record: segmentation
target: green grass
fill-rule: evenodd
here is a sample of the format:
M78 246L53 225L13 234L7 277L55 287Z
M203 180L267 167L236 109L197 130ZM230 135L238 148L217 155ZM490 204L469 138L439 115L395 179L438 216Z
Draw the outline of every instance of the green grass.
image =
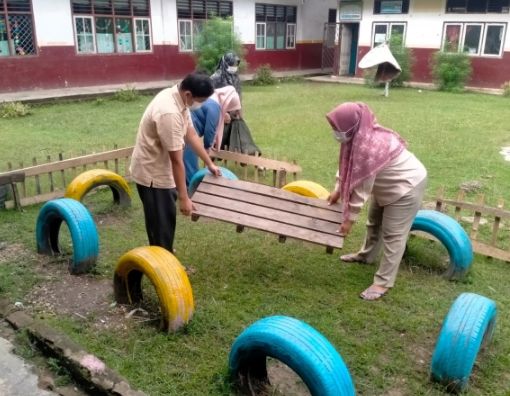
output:
M510 321L508 312L510 271L507 263L476 256L471 272L463 282L448 282L440 276L444 266L445 250L427 241L413 240L402 264L396 286L381 302L368 303L358 299L358 293L371 283L375 266L341 265L337 255L327 255L324 248L291 241L281 245L274 236L251 230L237 235L234 226L219 222L199 220L196 224L179 216L176 247L180 261L198 270L191 278L196 306L194 318L188 327L177 334L168 335L147 324L134 324L126 329L99 331L92 320L85 322L66 317L47 316L45 320L60 328L131 381L134 386L152 395L228 395L227 362L231 344L244 328L263 316L279 314L294 316L307 322L325 335L341 354L349 368L359 395L444 395L444 390L428 381L430 359L442 321L455 298L462 292L469 291L484 295L498 302L499 318L493 344L479 359L471 379L469 395L506 395L510 386ZM510 195L509 166L498 153L502 145L509 145L510 112L505 98L474 94L453 94L393 88L389 98L382 97L379 91L358 86L288 83L270 87L246 87L244 96L245 118L264 155L298 160L303 169L302 177L332 188L338 159L338 147L323 116L337 104L346 101L364 101L373 108L380 123L399 132L429 171L429 198L443 184L452 195L463 181L479 180L489 203ZM30 162L32 157L95 151L117 144L121 147L133 144L139 119L150 97L143 96L134 101L121 103L114 101L71 103L33 107L33 115L20 119L0 120L0 157L3 162ZM116 261L124 252L146 243L141 205L135 195L132 208L126 210L114 209L111 216L115 221L98 223L101 247L96 277L111 278ZM30 256L21 255L0 265L0 293L18 301L39 279ZM34 227L39 207L34 205L22 213L14 211L0 212L0 240L20 243L34 252ZM101 192L93 199L95 219L100 221L110 210L108 192ZM346 241L344 251L354 251L361 243L364 231L362 218Z

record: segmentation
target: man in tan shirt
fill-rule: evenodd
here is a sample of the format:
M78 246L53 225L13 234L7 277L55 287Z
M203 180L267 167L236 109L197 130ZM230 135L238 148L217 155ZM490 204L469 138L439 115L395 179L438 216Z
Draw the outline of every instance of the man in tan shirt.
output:
M214 164L205 150L191 122L190 111L199 107L214 91L211 80L206 74L192 73L185 77L181 83L158 93L146 108L140 123L131 162L130 170L144 208L146 229L150 245L161 246L172 252L176 223L176 199L179 198L179 205L181 213L187 216L191 215L193 204L187 192L185 181L185 171L183 161L183 149L185 144L189 145L204 162L210 171L217 176L221 175L219 169Z

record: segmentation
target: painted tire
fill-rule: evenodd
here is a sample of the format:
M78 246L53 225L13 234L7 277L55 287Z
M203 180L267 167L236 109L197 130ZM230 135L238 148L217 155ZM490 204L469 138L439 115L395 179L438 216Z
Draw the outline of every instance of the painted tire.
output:
M158 296L162 317L162 328L169 331L176 331L189 322L193 316L194 304L192 289L185 269L175 256L162 247L154 246L145 246L136 248L124 254L119 260L116 267L114 277L114 293L117 302L121 304L134 304L139 302L143 299L141 286L142 276L146 275L154 287Z
M41 254L52 255L59 254L60 250L58 244L60 227L63 220L67 225L71 235L73 246L73 259L69 266L69 271L73 274L83 273L89 271L95 264L98 256L99 248L99 238L95 223L90 213L86 207L77 200L66 198L48 201L41 209L38 216L36 226L36 233L37 251Z
M241 388L252 386L245 381L253 380L268 383L266 364L266 357L272 357L279 360L288 366L298 374L306 385L313 396L334 396L355 395L354 386L349 372L340 355L323 335L307 324L294 318L283 316L273 316L259 320L244 330L234 342L229 357L229 369L231 377Z
M423 231L432 235L440 241L448 251L450 259L450 265L445 275L450 279L457 279L462 278L471 266L473 259L473 250L471 242L468 235L459 223L452 218L440 212L432 210L419 210L412 225L411 230Z
M188 192L190 196L194 193L200 183L206 175L211 175L210 171L206 168L202 168L193 175L190 181L188 188ZM223 177L229 180L238 180L238 177L232 172L228 169L220 166L221 173Z
M114 202L123 206L128 206L131 204L130 189L125 179L121 176L111 171L103 169L94 169L82 173L73 179L71 183L67 187L65 194L65 197L81 201L89 191L99 186L104 185L109 186L113 194Z
M311 181L300 180L289 183L282 187L282 189L291 192L304 196L326 200L329 196L329 191L319 184Z
M432 358L431 371L432 379L445 385L449 391L465 391L474 364L480 349L490 342L495 328L497 310L495 302L485 297L471 293L463 293L454 302L443 323Z

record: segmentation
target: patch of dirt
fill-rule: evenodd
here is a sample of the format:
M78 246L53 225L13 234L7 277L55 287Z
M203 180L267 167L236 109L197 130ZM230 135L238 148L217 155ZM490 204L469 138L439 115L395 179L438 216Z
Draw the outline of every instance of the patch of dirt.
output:
M273 359L268 359L267 367L269 380L271 384L270 389L267 393L268 395L303 396L310 396L311 394L307 387L298 375L291 369L280 361Z
M69 257L61 256L52 257L40 255L20 244L5 245L0 252L0 264L22 260L26 260L34 263L36 272L40 280L30 292L19 303L21 308L34 317L49 315L67 316L71 318L84 321L98 328L107 329L124 329L133 324L141 322L148 322L158 326L160 318L157 303L155 307L116 305L113 294L113 279L107 279L88 274L78 276L69 274L67 264Z

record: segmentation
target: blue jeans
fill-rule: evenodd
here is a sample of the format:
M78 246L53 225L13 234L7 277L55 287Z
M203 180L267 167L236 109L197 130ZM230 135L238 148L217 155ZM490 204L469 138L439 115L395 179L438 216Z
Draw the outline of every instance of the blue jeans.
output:
M185 169L186 179L186 185L188 186L190 181L193 176L199 169L198 157L189 145L185 145L183 156Z

